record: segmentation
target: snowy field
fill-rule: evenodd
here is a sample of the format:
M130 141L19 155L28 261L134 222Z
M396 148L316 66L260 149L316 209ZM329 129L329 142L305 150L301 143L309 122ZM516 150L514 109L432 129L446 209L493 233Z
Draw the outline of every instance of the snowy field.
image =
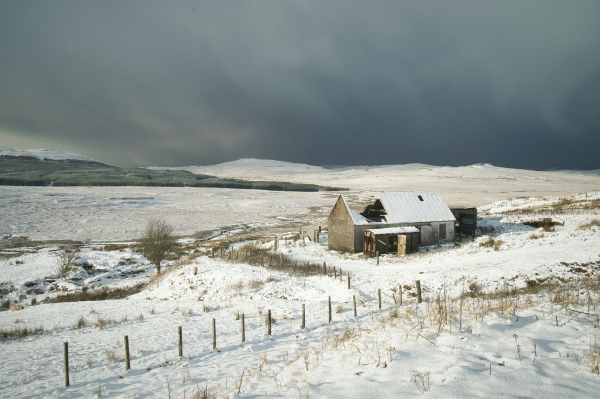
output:
M23 306L24 310L0 312L0 328L42 327L45 333L2 341L0 397L47 398L111 397L136 398L194 397L201 387L215 397L240 397L365 398L431 395L438 397L595 397L600 390L600 378L594 373L597 324L596 296L589 311L585 303L560 305L542 293L520 296L500 311L484 311L479 298L465 300L459 321L456 314L440 330L434 314L435 298L442 288L455 298L469 286L485 292L524 287L532 282L577 281L582 275L596 276L600 252L600 227L579 228L599 216L593 208L551 216L559 225L547 232L521 224L545 215L506 213L508 209L542 209L560 199L539 199L506 201L480 208L480 226L503 244L496 249L479 245L490 237L482 236L473 241L423 249L420 253L399 258L382 256L378 267L375 260L326 250L326 233L319 242L279 240L279 250L292 260L323 263L343 270L342 280L327 276L302 277L201 255L170 269L161 280L136 295L123 300L30 305L32 297L39 301L86 286L92 290L105 286L129 286L152 277L154 269L144 258L128 249L103 251L91 244L83 248L80 256L94 266L91 273L81 272L66 279L55 279L56 251L53 247L1 261L0 280L13 284L9 297ZM64 388L62 342L69 342L71 387ZM129 336L132 370L125 372L123 338ZM421 280L425 302L416 305L414 280ZM275 321L269 338L264 318L270 308ZM178 326L183 326L183 358L178 357ZM211 322L214 317L217 330L217 350L212 349ZM239 311L245 314L246 342L242 344ZM301 304L306 305L306 329L301 329ZM328 323L328 296L332 300L333 322ZM591 193L578 197L588 202L598 198L598 193ZM353 316L352 295L357 296L357 318ZM403 286L403 304L399 306L398 286ZM378 308L377 289L382 291L382 310ZM347 272L351 272L351 290L347 286Z
M477 170L495 168L484 165L471 171L464 187L453 190L455 204L470 198L479 206L481 237L452 244L423 248L419 253L401 257L381 256L379 266L374 258L328 251L326 232L318 243L293 238L298 230L324 225L336 196L332 193L281 193L249 190L130 188L44 188L0 187L1 244L0 277L2 300L23 309L0 312L0 328L3 333L39 328L32 336L0 338L0 398L193 398L208 397L279 398L512 397L535 398L600 396L598 324L600 241L599 212L598 176L555 172L505 172L523 175L515 180L497 178L498 167L477 181ZM218 257L210 258L210 247L226 240L244 239L243 232L263 238L257 245L272 249L274 233L279 235L278 250L289 262L326 264L338 277L323 275L304 276ZM170 261L161 279L155 279L154 266L128 245L138 238L149 217L161 217L174 225L187 249L179 261ZM150 281L148 287L126 299L61 303L44 302L67 293L133 286ZM58 256L67 241L83 242L79 270L64 278L57 277ZM429 184L424 191L435 191L436 180L450 189L457 171L420 165L423 172L436 170L436 177L401 191ZM69 342L70 387L64 387L63 342ZM281 179L291 181L295 173L331 173L326 169L306 166L302 172L295 166ZM352 189L349 194L354 206L374 188ZM556 223L545 230L524 224L547 217ZM132 370L125 371L124 335L129 337ZM393 191L400 178L388 183L379 176L381 190ZM268 336L265 318L270 309L273 317L272 334ZM416 280L423 288L423 303L416 303ZM183 356L178 355L178 326L182 326ZM233 259L244 250L243 244L231 245ZM241 312L245 318L246 342L241 343ZM217 348L213 350L212 323L215 319ZM306 310L306 329L301 329L302 304ZM470 192L478 183L485 193L477 195ZM332 320L329 324L328 297L332 305ZM274 163L274 168L290 168L289 164ZM532 199L517 193L537 192ZM353 295L357 303L357 317L353 312ZM518 289L519 294L496 295ZM378 289L383 299L379 310Z

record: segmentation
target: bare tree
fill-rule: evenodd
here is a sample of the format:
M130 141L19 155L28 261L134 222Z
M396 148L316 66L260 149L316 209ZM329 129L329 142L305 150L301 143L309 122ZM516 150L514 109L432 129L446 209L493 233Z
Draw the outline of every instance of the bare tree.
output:
M151 219L145 228L141 243L144 256L152 263L156 266L157 273L160 274L161 270L161 261L165 259L168 253L174 249L176 241L174 234L173 236L174 227L169 224L165 221L157 219Z

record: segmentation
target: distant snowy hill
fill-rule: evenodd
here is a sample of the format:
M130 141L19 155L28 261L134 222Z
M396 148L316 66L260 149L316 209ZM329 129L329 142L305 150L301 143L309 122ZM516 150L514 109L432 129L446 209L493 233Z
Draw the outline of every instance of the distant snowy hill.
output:
M297 163L273 160L249 158L244 158L234 161L226 162L214 165L200 166L163 167L151 166L147 168L154 170L166 169L187 170L193 172L197 172L198 169L209 168L212 170L226 170L243 169L248 171L257 170L268 172L316 172L327 171L323 167Z
M102 163L90 157L72 152L63 150L45 149L28 149L22 150L8 149L6 150L0 150L0 156L18 156L22 157L24 156L33 157L37 158L41 160L48 159L59 160L68 159Z

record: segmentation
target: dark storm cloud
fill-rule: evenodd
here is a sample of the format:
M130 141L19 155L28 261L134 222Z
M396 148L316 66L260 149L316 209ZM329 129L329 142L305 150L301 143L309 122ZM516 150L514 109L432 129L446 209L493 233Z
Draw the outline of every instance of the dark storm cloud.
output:
M593 1L477 1L359 2L264 2L58 1L2 2L0 13L0 139L13 144L53 143L117 165L170 165L209 164L250 156L316 164L381 164L418 162L442 165L461 165L478 162L517 167L600 167L597 157L600 140L600 2Z

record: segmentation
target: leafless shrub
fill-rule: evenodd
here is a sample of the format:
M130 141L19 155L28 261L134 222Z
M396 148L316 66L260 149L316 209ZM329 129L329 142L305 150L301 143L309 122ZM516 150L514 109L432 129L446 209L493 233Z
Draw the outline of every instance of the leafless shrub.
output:
M79 252L74 249L70 249L66 248L57 254L59 262L58 265L57 274L61 277L65 277L74 270L76 262L80 259Z

